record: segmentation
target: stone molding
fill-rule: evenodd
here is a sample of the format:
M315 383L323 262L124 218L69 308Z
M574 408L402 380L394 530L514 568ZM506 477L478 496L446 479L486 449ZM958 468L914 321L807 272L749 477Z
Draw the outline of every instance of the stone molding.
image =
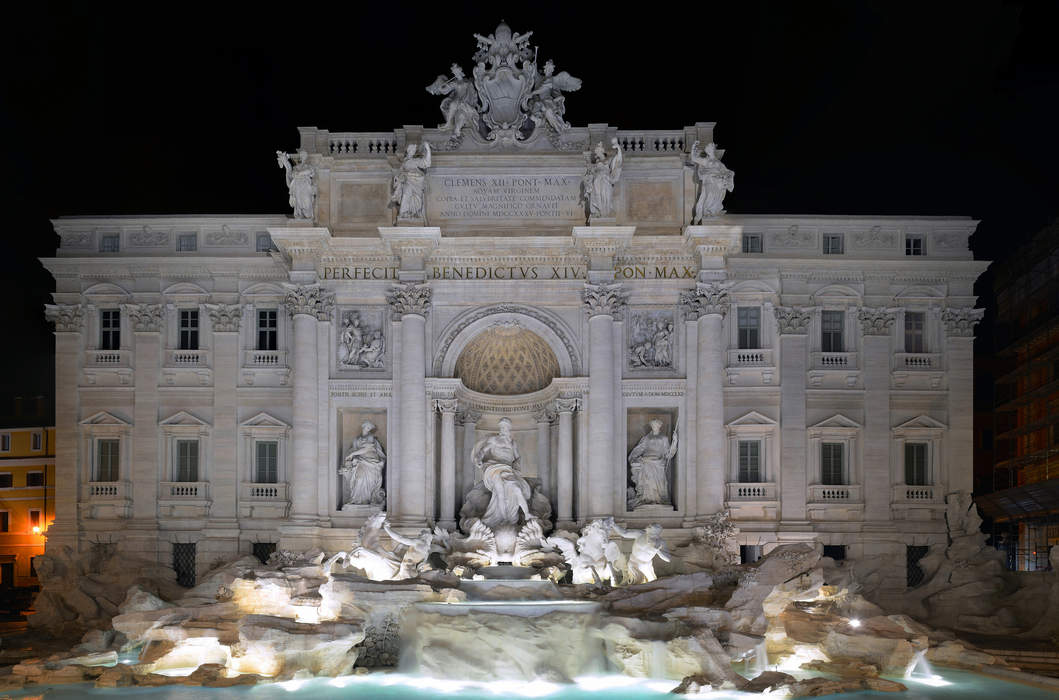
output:
M720 315L723 319L728 311L730 299L727 289L721 283L698 283L694 291L687 291L680 294L680 306L684 308L688 316L694 318L700 318L707 315Z
M432 291L428 285L414 282L407 282L401 285L395 285L387 297L387 301L391 306L396 319L406 315L419 315L425 318L429 312L431 303Z
M46 318L55 325L55 333L64 332L77 333L82 331L84 319L84 307L80 304L45 304L45 311Z
M860 322L863 335L868 336L885 336L890 335L893 326L896 320L896 314L893 309L881 308L861 307L858 312L858 319Z
M960 308L945 308L941 310L940 317L947 337L974 337L974 326L983 318L985 310L968 307Z
M621 313L626 303L627 295L624 291L621 283L606 283L596 284L586 283L582 295L582 299L589 316L608 315L614 316Z
M322 322L330 320L335 301L334 293L326 290L316 283L310 285L285 285L287 290L284 303L288 311L292 317L301 314L313 316Z
M135 332L160 332L164 323L164 307L160 304L121 304L121 311L128 317Z
M777 306L773 308L778 327L778 333L781 335L807 335L811 315L809 310L799 307L789 307Z
M239 332L242 316L242 304L206 304L205 308L210 318L212 328L213 332Z

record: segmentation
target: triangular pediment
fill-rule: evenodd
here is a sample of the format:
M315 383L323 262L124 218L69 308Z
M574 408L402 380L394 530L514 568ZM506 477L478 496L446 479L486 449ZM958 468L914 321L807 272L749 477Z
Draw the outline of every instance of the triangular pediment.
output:
M728 427L751 426L773 426L777 424L774 420L756 411L751 411L727 424Z
M863 427L859 423L841 414L836 414L810 427L813 428L848 428L855 429Z
M946 425L927 415L921 414L895 427L894 430L921 429L947 429Z
M179 411L179 412L160 422L159 426L186 426L207 427L210 425L186 411Z
M91 426L131 426L132 424L106 411L101 411L81 421L80 425Z
M289 425L265 412L261 412L241 424L241 427L272 428L290 429Z

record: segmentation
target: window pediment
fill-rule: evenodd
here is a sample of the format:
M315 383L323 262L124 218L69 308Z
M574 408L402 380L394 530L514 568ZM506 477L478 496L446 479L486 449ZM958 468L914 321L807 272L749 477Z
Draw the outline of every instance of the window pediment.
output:
M80 425L94 427L131 427L132 423L124 420L106 411L101 411L81 421Z
M836 414L808 428L811 436L818 437L824 435L852 435L861 429L861 425L855 421L841 414Z
M927 415L921 414L894 427L892 430L895 436L913 436L940 435L941 432L947 429L946 425Z
M160 422L159 425L165 427L186 427L207 428L211 425L186 411L181 411L168 418Z
M240 424L240 428L243 433L262 436L285 436L291 428L290 425L265 412L261 412Z
M739 434L770 432L778 426L777 422L766 416L756 411L751 411L728 423L726 427L730 433Z

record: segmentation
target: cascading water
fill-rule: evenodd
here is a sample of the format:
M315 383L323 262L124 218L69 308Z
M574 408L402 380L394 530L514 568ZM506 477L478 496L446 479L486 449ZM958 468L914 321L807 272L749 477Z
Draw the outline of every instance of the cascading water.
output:
M912 660L907 666L903 677L910 680L919 679L935 680L940 678L933 670L926 658L926 650L917 651Z
M766 642L762 640L755 647L752 667L753 675L757 676L769 670L769 661Z

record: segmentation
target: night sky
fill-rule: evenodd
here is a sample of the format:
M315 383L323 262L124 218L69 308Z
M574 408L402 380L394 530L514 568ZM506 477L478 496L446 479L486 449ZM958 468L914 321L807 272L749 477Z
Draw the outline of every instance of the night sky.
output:
M928 215L969 215L983 220L972 242L976 257L995 260L1059 214L1059 54L1053 42L1059 19L1055 3L730 3L642 4L634 9L590 12L578 3L509 3L437 4L425 8L392 2L367 4L288 3L283 14L269 15L264 3L222 15L216 5L154 4L111 9L107 3L39 4L7 20L0 120L6 133L5 193L10 195L2 261L3 299L7 305L0 396L53 394L52 334L42 315L53 282L35 258L53 255L57 239L47 219L63 215L290 213L275 151L296 149L298 125L341 131L389 130L405 124L438 125L440 100L423 89L455 60L470 69L475 32L489 34L503 18L519 33L532 29L542 57L583 80L582 90L567 97L567 119L577 126L600 121L624 128L679 128L700 121L717 121L715 136L737 181L725 204L732 213Z

